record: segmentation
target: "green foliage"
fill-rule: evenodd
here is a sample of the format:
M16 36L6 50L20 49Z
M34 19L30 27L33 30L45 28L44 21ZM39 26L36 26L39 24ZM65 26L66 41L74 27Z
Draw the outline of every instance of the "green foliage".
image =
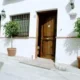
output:
M80 19L79 17L75 23L74 30L76 33L77 31L77 37L80 37Z
M6 37L13 37L18 35L19 26L17 22L13 21L10 21L8 22L4 25L5 29L5 33Z

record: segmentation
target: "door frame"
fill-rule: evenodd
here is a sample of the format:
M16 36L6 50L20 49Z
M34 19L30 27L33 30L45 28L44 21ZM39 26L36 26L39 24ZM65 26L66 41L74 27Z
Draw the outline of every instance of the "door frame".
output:
M36 21L37 19L36 23L37 21L36 26L36 42L35 55L35 60L38 56L39 50L38 44L38 40L39 32L38 33L39 27L39 17L38 13L40 13L52 11L56 11L58 13L57 9L53 9L55 10L49 10L39 11L35 13L37 14L36 17L37 15ZM56 15L56 34L57 36L57 13ZM55 42L55 55L56 53L56 40ZM56 38L56 36L54 37ZM55 60L54 59L54 61L55 61Z

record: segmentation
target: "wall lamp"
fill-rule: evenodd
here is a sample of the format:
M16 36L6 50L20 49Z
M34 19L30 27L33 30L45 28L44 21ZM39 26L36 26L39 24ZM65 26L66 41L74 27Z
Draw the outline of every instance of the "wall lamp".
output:
M74 9L75 5L74 7L74 0L70 0L70 3L71 9Z
M4 8L1 12L1 17L3 18L7 17L6 16Z
M74 0L70 0L70 5L72 10L69 12L69 14L71 18L71 19L75 19L77 15L75 8Z

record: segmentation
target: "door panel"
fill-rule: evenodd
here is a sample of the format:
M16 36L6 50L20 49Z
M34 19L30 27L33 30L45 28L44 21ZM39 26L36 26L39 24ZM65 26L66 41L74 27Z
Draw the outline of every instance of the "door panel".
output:
M47 37L51 37L55 34L53 34L54 32L53 27L54 23L53 25L53 19L49 18L44 24L43 27L44 25L43 30L43 32L44 36L43 34L44 38L46 36Z
M42 57L52 59L54 58L55 44L54 45L55 41L55 28L54 30L55 26L54 23L55 25L55 17L47 17L46 19L45 17L43 24L41 24L41 39L40 52L40 57Z
M52 50L52 41L47 40L49 41L44 40L43 43L43 52L42 50L43 54L43 57L50 58L52 58L53 51Z

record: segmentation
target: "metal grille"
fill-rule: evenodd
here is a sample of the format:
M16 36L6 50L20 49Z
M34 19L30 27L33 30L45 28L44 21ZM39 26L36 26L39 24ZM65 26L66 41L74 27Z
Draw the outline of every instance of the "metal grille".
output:
M30 15L28 14L24 14L22 15L18 15L10 17L12 18L12 21L16 21L19 25L19 32L18 36L22 37L26 37L29 36L29 23Z

